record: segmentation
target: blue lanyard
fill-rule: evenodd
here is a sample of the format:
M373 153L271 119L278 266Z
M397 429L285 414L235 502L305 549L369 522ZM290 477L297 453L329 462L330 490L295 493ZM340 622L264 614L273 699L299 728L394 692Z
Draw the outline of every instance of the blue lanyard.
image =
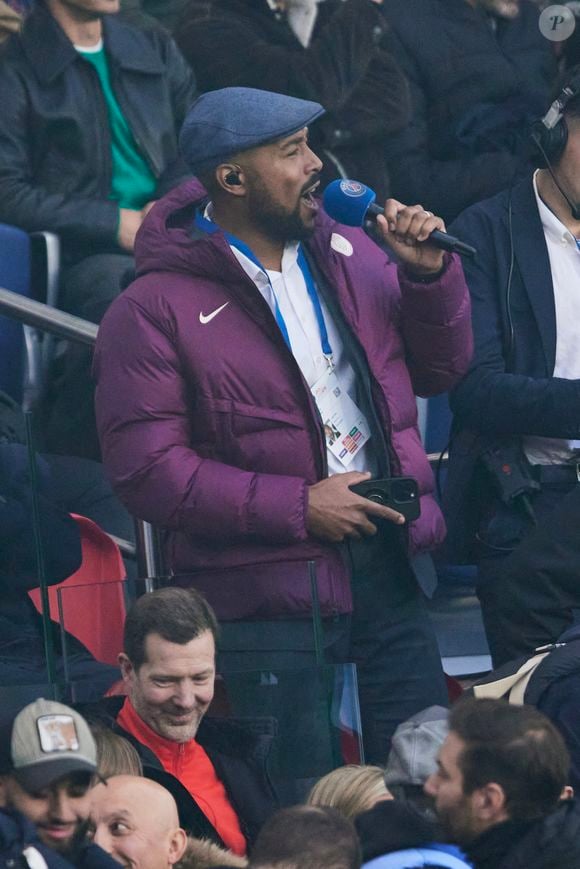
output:
M297 261L304 278L308 294L313 306L320 334L322 352L329 366L332 367L332 350L329 340L328 333L320 301L314 280L308 264L301 247L299 247L298 257ZM242 253L264 273L268 280L274 301L276 320L288 348L292 351L288 330L281 311L270 279L266 270L248 246L230 233L224 231L224 235L230 245ZM198 228L205 232L212 234L220 229L218 225L204 216L198 211L195 218L195 222Z

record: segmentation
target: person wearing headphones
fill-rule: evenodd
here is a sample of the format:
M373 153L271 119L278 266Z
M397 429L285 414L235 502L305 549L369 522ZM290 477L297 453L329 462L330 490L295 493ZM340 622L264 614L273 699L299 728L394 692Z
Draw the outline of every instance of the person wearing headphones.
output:
M572 70L546 115L531 128L540 168L505 191L464 211L449 230L478 247L478 258L463 263L471 295L475 351L470 370L451 395L454 424L446 496L451 554L478 565L478 592L494 666L555 641L573 619L573 610L580 607L580 537L577 530L580 513L580 66Z

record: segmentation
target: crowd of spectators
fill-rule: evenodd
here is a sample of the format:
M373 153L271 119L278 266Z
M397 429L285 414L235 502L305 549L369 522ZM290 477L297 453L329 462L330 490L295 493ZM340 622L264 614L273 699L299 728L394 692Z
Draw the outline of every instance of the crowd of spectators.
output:
M482 869L551 869L580 866L580 809L569 782L570 758L561 734L545 716L533 708L491 699L461 698L446 719L436 709L400 727L385 766L344 766L317 781L303 805L280 809L267 772L268 745L248 729L248 722L214 718L208 710L214 692L217 622L205 599L194 590L169 588L141 597L128 612L121 666L128 694L113 706L109 698L79 710L53 700L37 699L3 721L0 737L0 860L7 866L113 869L118 865L140 869L208 869L213 866L292 867L299 869L436 866ZM385 784L390 781L422 787L422 799L412 792L392 794ZM175 610L174 624L166 615Z
M0 859L7 869L200 869L235 866L253 869L409 869L416 866L483 869L580 869L580 719L579 540L580 493L580 77L578 32L559 40L557 29L580 14L573 0L556 11L536 0L0 0L0 223L59 237L58 308L99 326L96 348L60 339L25 423L23 396L0 393ZM58 585L86 565L82 516L132 550L134 517L158 528L165 556L161 588L140 595L129 563L122 649L105 661L66 627L61 605L40 613L30 593ZM437 586L437 559L473 565L494 671L452 704L426 602ZM449 393L453 418L444 498L438 497L419 429L416 398ZM319 202L324 186L338 178L347 211L370 187L384 213L373 220L337 221ZM318 758L319 718L340 720L341 741ZM354 721L345 728L343 665L355 664ZM464 259L433 241L446 226L477 253ZM244 694L250 671L275 692ZM392 478L405 478L407 500L390 500ZM322 673L331 669L333 685L321 704ZM283 674L301 672L289 695ZM300 766L310 752L316 775Z

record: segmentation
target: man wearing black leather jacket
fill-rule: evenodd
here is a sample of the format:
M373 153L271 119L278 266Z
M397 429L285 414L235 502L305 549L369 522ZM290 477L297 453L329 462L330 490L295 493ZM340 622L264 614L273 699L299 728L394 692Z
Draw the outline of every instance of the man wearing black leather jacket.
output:
M172 40L161 30L140 31L104 13L118 13L120 0L38 0L21 31L7 40L0 52L0 222L14 224L29 232L47 229L60 235L66 265L62 275L60 307L98 323L112 299L119 293L133 269L132 249L136 232L153 202L190 174L177 156L177 133L195 92L193 76ZM87 352L68 362L56 415L57 437L49 437L50 450L94 457L98 449L92 435Z

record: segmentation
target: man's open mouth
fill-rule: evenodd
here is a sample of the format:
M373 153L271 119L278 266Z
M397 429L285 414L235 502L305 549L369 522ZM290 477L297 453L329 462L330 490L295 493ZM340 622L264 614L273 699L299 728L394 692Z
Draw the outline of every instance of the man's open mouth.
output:
M302 200L308 207L313 208L318 208L318 204L316 200L314 195L316 191L320 184L320 181L317 181L305 190L301 195Z

